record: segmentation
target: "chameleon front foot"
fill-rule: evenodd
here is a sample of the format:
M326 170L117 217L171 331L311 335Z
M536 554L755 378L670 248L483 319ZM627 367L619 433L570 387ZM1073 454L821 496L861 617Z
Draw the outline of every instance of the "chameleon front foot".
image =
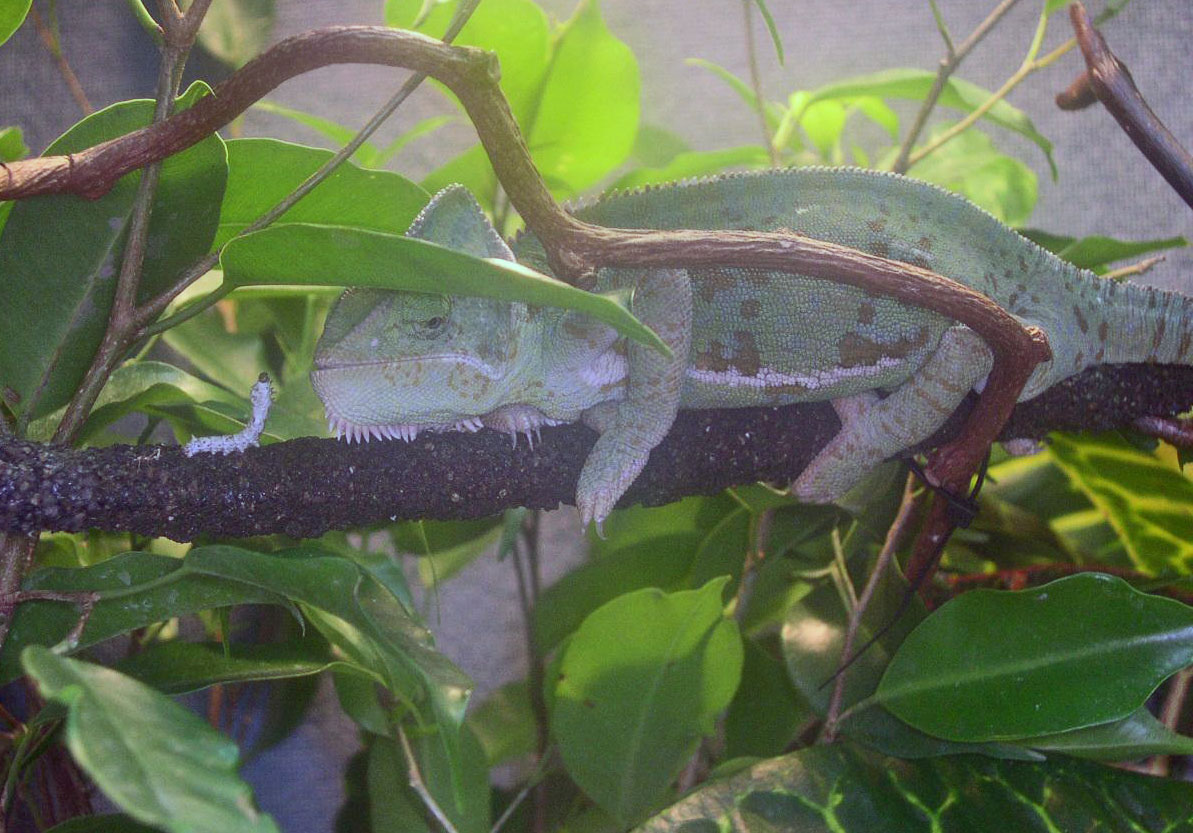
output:
M577 484L576 503L582 526L587 527L589 523L596 523L599 532L602 523L612 511L616 504L644 467L649 456L649 450L641 451L625 446L616 447L609 443L603 445L600 439L583 467Z

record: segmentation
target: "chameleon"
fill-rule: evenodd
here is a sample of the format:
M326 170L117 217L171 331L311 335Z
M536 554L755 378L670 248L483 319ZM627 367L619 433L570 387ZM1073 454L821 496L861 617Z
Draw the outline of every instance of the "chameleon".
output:
M729 268L597 270L596 290L633 289L631 311L666 342L673 356L622 339L612 328L580 313L489 299L358 288L346 290L330 311L310 375L333 433L351 442L387 438L413 439L422 431L495 429L532 442L540 427L582 420L599 433L577 482L576 502L583 524L604 520L669 430L679 408L750 407L830 399L842 426L790 487L801 501L836 501L883 461L930 437L970 392L982 389L992 365L992 353L972 330L933 311L823 279L742 266ZM983 292L1023 323L1043 329L1053 356L1035 369L1019 397L1022 402L1094 364L1132 362L1193 364L1193 297L1106 279L1072 265L1034 244L958 194L901 175L850 168L795 168L733 174L615 193L573 211L583 221L620 228L778 231L823 240L932 270ZM507 245L466 188L452 185L432 198L406 234L482 257L510 259L549 273L544 247L531 232Z

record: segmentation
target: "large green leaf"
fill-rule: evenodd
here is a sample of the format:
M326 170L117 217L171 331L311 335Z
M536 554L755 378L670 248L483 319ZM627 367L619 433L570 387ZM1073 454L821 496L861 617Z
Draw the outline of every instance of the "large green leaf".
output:
M845 745L814 747L757 764L743 773L704 786L639 828L637 833L855 833L943 833L947 831L1010 831L1017 833L1059 833L1063 831L1106 831L1110 833L1158 833L1188 829L1193 822L1193 785L1179 781L1160 779L1066 758L1030 763L961 756L914 761L886 758Z
M176 642L154 644L119 661L115 667L123 673L168 694L182 694L216 685L284 679L318 674L328 670L337 670L343 673L360 673L346 664L330 657L325 644L320 646L301 641L256 645Z
M474 46L494 52L498 57L501 73L500 86L517 118L522 122L532 106L548 64L550 49L550 35L546 13L532 0L486 0L476 8L452 43L459 45ZM402 28L414 28L433 37L442 38L459 5L457 0L438 0L429 6L422 0L385 0L385 21L387 25Z
M1193 663L1193 609L1172 599L1143 594L1116 577L1091 573L1071 576L1034 589L1016 592L977 590L961 595L940 608L907 637L890 663L875 694L875 700L913 726L934 736L961 741L1021 739L1030 746L1032 736L1062 732L1127 718L1140 707L1159 683L1176 671Z
M275 18L275 0L213 0L202 21L198 34L199 43L208 52L222 62L233 68L241 67L260 52L270 34Z
M21 653L24 670L34 678L42 695L68 706L65 741L74 758L112 801L134 818L175 833L255 833L278 830L272 819L253 808L250 788L235 774L239 756L236 744L207 725L200 717L147 686L110 669L54 655L45 648L33 646Z
M638 590L615 599L592 613L571 639L560 664L550 725L569 775L595 802L623 822L632 822L657 805L702 738L713 732L716 715L729 703L738 684L742 665L742 647L735 622L724 617L721 596L728 579L720 578L697 590L667 594L655 589Z
M1155 755L1193 755L1193 739L1176 733L1158 720L1145 708L1140 708L1125 719L1057 734L1035 737L1029 741L1032 748L1047 752L1056 752L1089 759L1111 761L1128 761Z
M913 68L892 68L831 83L811 92L810 101L871 96L887 99L892 98L922 101L935 83L937 72ZM1052 154L1052 143L1038 131L1028 115L1005 100L999 100L984 114L983 118L1028 138L1043 151L1055 178L1057 173ZM971 113L992 96L991 92L970 82L955 77L947 80L939 99L941 105Z
M70 195L43 196L21 201L12 210L0 239L0 333L0 393L13 411L27 419L48 414L67 402L90 364L106 326L140 173L135 171L122 178L106 195L96 201ZM215 232L227 174L224 144L214 133L187 150L168 158L163 165L150 224L138 300L144 300L171 285L183 268L207 252ZM82 120L47 148L47 154L72 153L145 126L151 118L153 101L142 100L117 103ZM209 90L198 81L178 101L183 109Z
M611 34L603 21L597 0L584 0L559 34L533 120L527 127L527 141L536 166L549 181L565 182L574 193L594 185L624 161L632 149L638 125L640 81L637 62L630 48Z
M234 240L225 249L221 259L227 281L234 286L275 284L328 285L357 286L488 297L578 310L606 323L628 337L669 354L666 344L628 311L625 295L589 293L511 261L479 258L415 238L351 228L293 223L264 229Z
M1036 204L1038 193L1038 179L1035 173L1018 159L998 151L987 135L972 128L956 137L913 166L908 172L909 176L937 184L963 195L1008 225L1021 225L1028 220ZM932 132L934 137L944 130L943 125Z
M1050 455L1070 479L1104 515L1119 535L1131 559L1139 569L1151 574L1177 573L1188 574L1193 571L1193 484L1178 468L1133 447L1111 435L1079 438L1057 433L1048 447Z
M430 197L422 188L398 174L385 171L367 170L345 163L278 219L278 223L304 222L346 226L396 234L403 234ZM235 139L227 142L229 171L227 187L220 211L219 228L212 247L222 245L279 202L332 156L330 151L264 138Z
M1100 270L1115 262L1169 249L1188 246L1187 239L1180 236L1160 239L1140 240L1121 240L1101 235L1093 235L1081 238L1059 235L1035 229L1022 229L1020 233L1057 255L1080 267L1093 270Z
M32 4L32 0L5 0L0 6L0 45L8 40L11 36L22 24Z
M469 713L466 723L483 749L488 766L492 767L534 752L537 746L538 734L535 715L532 707L527 680L521 680L501 686Z

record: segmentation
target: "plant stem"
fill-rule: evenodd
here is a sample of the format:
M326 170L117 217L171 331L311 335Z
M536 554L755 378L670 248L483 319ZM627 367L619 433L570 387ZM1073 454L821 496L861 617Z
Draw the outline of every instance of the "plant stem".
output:
M1019 0L1003 0L958 47L954 48L935 5L933 11L946 44L946 56L941 59L933 85L918 111L912 126L904 140L892 168L896 173L905 173L914 162L909 161L912 149L925 127L928 119L940 97L948 80L969 53L1015 5Z
M765 106L760 76L753 20L753 0L742 0L746 46L751 84L757 105L755 111L758 118L763 144L769 155L772 167L779 167L780 161L778 150L775 146L766 121Z
M397 735L408 769L408 783L412 790L417 794L431 814L447 833L457 833L457 830L427 788L403 727L399 724L395 726Z

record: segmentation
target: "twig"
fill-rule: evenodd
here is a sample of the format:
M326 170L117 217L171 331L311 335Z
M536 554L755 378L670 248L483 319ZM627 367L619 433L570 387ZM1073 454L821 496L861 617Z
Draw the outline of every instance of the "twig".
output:
M1123 280L1127 278L1145 273L1166 260L1166 255L1155 255L1141 260L1136 263L1105 272L1101 277L1111 280Z
M1193 681L1193 669L1186 668L1178 672L1169 682L1160 711L1159 721L1172 732L1177 733L1188 695L1191 681ZM1151 763L1151 774L1161 777L1168 777L1170 773L1171 755L1156 755Z
M62 51L56 25L52 28L44 22L36 7L30 6L29 15L34 24L43 43L54 59L65 82L69 91L80 109L84 114L89 115L94 112L94 108L88 99L77 76L70 65Z
M457 833L456 828L444 812L426 787L416 760L404 730L400 724L395 726L397 735L408 769L408 782L410 787L419 797L426 808L447 833Z
M1149 161L1186 203L1193 207L1193 158L1153 112L1139 91L1125 65L1113 54L1100 33L1092 24L1082 4L1077 1L1070 6L1070 17L1088 69L1067 92L1058 97L1057 105L1070 109L1089 104L1091 91L1103 104Z
M753 21L753 4L756 0L742 0L746 46L751 85L755 96L756 109L763 146L767 151L772 167L778 167L781 163L778 149L774 145L766 120L764 99L759 68Z
M1193 420L1187 419L1150 416L1144 416L1135 420L1132 424L1135 429L1149 436L1161 439L1178 448L1193 448Z
M841 651L841 667L835 676L834 685L823 729L824 742L832 742L835 738L842 707L847 673L846 668L854 660L853 647L861 622L882 578L886 575L895 554L920 503L917 477L909 473L906 480L901 506L887 533L885 540L860 597L851 611Z
M909 131L902 144L892 168L895 172L905 173L912 164L909 159L913 147L926 126L928 119L949 79L969 53L1014 6L1019 0L1003 0L958 47L954 48L935 3L932 7L936 21L946 45L946 56L941 59L933 85L923 102Z

